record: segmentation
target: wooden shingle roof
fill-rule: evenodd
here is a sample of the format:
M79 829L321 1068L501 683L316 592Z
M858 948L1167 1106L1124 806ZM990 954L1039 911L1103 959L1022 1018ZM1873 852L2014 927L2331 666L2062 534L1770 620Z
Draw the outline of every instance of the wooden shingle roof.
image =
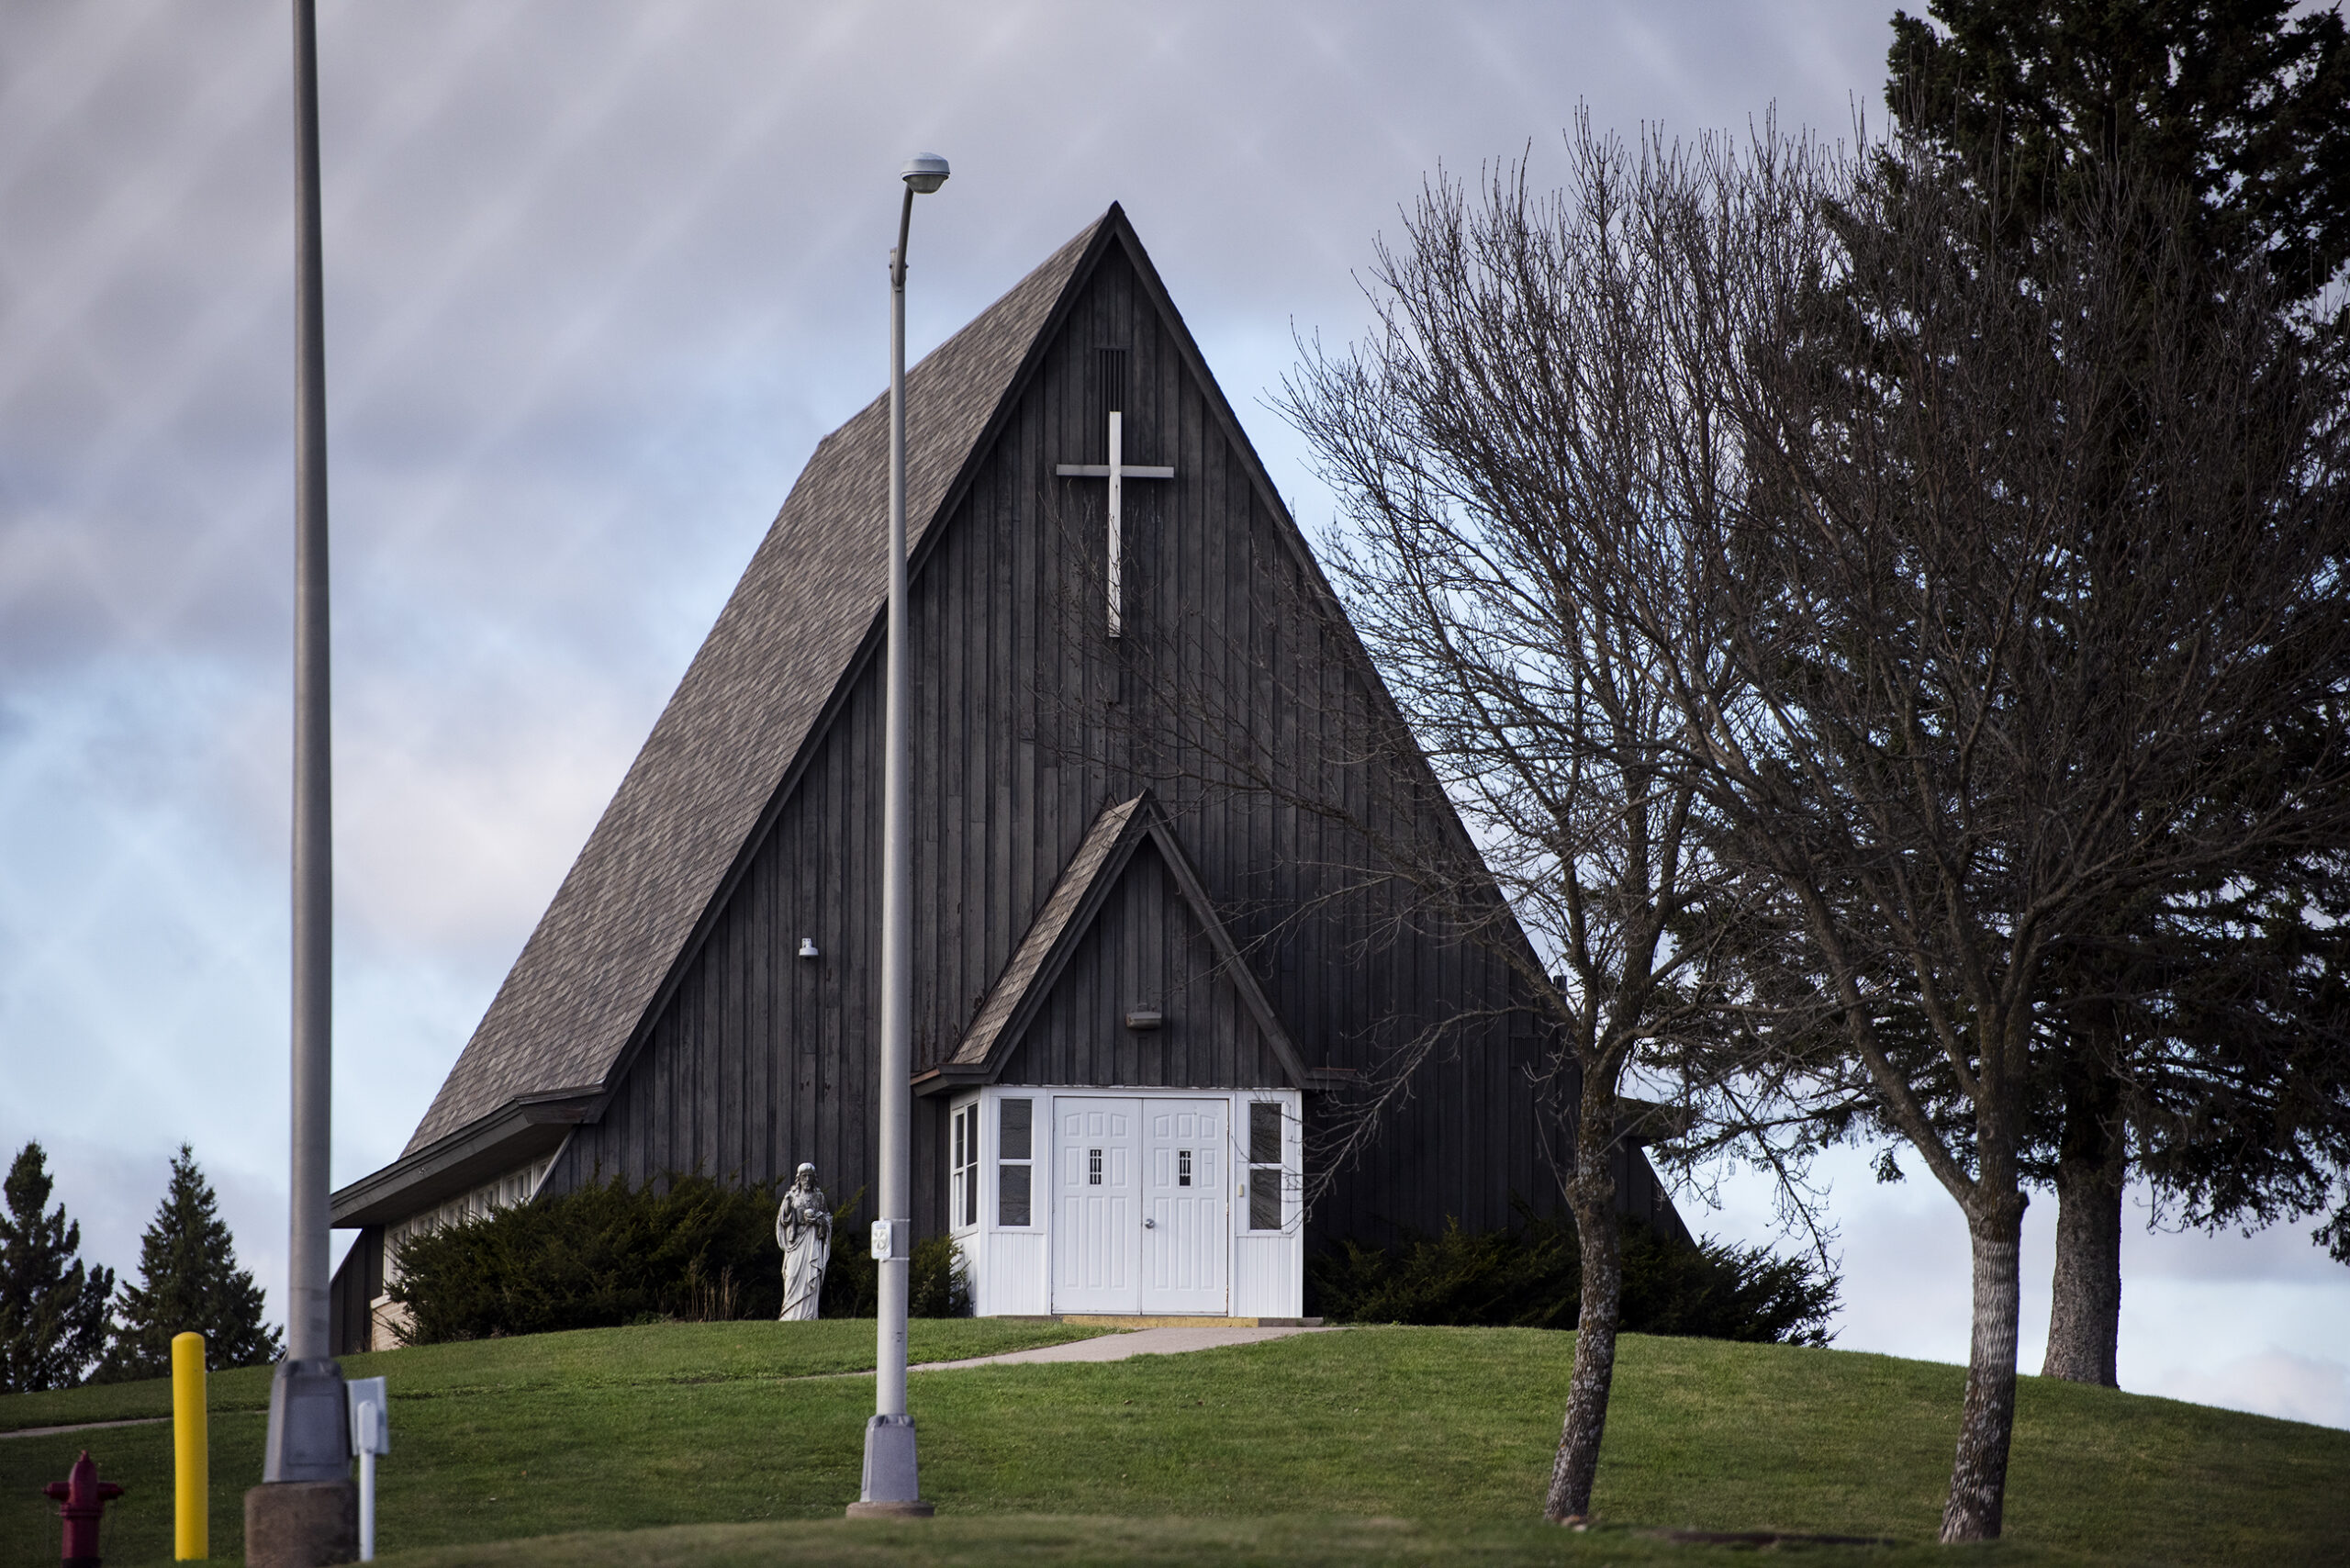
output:
M886 392L819 444L696 657L407 1147L412 1154L525 1097L597 1092L627 1048L884 609L888 416ZM1114 206L909 373L907 493L911 547L941 518L1096 241L1118 218Z
M1146 800L1141 796L1105 808L1079 846L949 1060L950 1066L986 1067L1008 1025L1050 978L1047 970L1056 956L1064 956L1069 936L1081 926L1080 913L1097 903L1115 851L1126 846L1129 828Z

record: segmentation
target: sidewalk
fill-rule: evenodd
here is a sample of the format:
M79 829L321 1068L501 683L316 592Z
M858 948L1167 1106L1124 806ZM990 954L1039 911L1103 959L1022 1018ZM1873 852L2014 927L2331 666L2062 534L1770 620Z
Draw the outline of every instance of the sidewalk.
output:
M1040 1348L956 1361L912 1364L909 1373L991 1365L1060 1362L1110 1362L1142 1355L1172 1354L1259 1342L1294 1335L1340 1331L1333 1327L1171 1327L1115 1332L1096 1338ZM872 1375L868 1372L838 1375Z

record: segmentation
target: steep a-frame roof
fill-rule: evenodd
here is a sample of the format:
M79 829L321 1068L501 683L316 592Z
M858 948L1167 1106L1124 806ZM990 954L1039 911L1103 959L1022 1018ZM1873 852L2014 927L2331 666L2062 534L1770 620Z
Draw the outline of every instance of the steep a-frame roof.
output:
M887 398L882 396L821 442L641 751L408 1144L404 1159L524 1098L596 1092L626 1049L882 612L886 591ZM909 373L907 492L911 545L945 514L1071 288L1124 218L1114 206Z

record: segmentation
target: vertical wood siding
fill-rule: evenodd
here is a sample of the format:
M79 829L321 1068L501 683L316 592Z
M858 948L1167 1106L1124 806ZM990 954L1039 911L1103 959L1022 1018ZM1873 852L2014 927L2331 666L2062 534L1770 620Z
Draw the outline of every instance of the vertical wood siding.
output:
M330 1282L330 1353L338 1356L359 1353L374 1348L370 1343L374 1299L384 1291L383 1226L364 1227Z
M1002 1078L1005 1082L1235 1088L1285 1085L1285 1075L1230 975L1223 973L1206 933L1181 898L1157 847L1146 841L1130 860L1012 1055ZM1161 1010L1164 1023L1155 1030L1136 1031L1125 1026L1126 1014L1138 1006Z
M1097 813L1147 785L1169 805L1179 839L1308 1066L1374 1070L1383 1053L1438 1022L1470 1013L1371 1150L1313 1212L1310 1239L1508 1223L1512 1198L1557 1206L1525 1073L1539 1056L1528 1022L1509 1017L1511 978L1497 958L1435 936L1373 938L1393 905L1347 889L1357 851L1315 816L1206 782L1230 746L1253 737L1362 807L1372 801L1332 717L1368 700L1359 670L1296 606L1306 588L1291 546L1125 253L1113 246L1083 289L958 508L926 543L912 577L916 1061L927 1066L949 1054ZM695 1169L745 1182L771 1181L812 1159L835 1203L873 1185L873 1056L878 992L880 669L868 658L806 763L599 1122L578 1128L545 1190L562 1193L600 1174L637 1181ZM1278 1085L1280 1074L1150 851L1138 856L1032 1031L1013 1071L1024 1081ZM1055 464L1107 459L1100 380L1105 348L1124 349L1125 458L1175 465L1176 478L1126 485L1125 639L1103 637L1103 483L1054 477ZM915 1123L917 1228L943 1230L943 1106L920 1101ZM1121 1027L1125 1008L1159 997L1169 1020L1155 1036ZM1216 700L1153 707L1169 687ZM822 956L795 957L804 936Z

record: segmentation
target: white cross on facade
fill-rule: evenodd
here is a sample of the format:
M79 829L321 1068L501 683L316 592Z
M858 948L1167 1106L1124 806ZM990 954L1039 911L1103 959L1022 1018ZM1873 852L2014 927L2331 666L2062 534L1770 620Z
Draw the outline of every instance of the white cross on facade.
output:
M1122 635L1121 590L1122 531L1121 515L1122 480L1125 478L1171 479L1175 475L1172 466L1125 464L1122 453L1122 413L1114 409L1108 413L1109 460L1106 465L1063 464L1056 467L1058 477L1105 477L1108 482L1107 518L1107 625L1110 637Z

